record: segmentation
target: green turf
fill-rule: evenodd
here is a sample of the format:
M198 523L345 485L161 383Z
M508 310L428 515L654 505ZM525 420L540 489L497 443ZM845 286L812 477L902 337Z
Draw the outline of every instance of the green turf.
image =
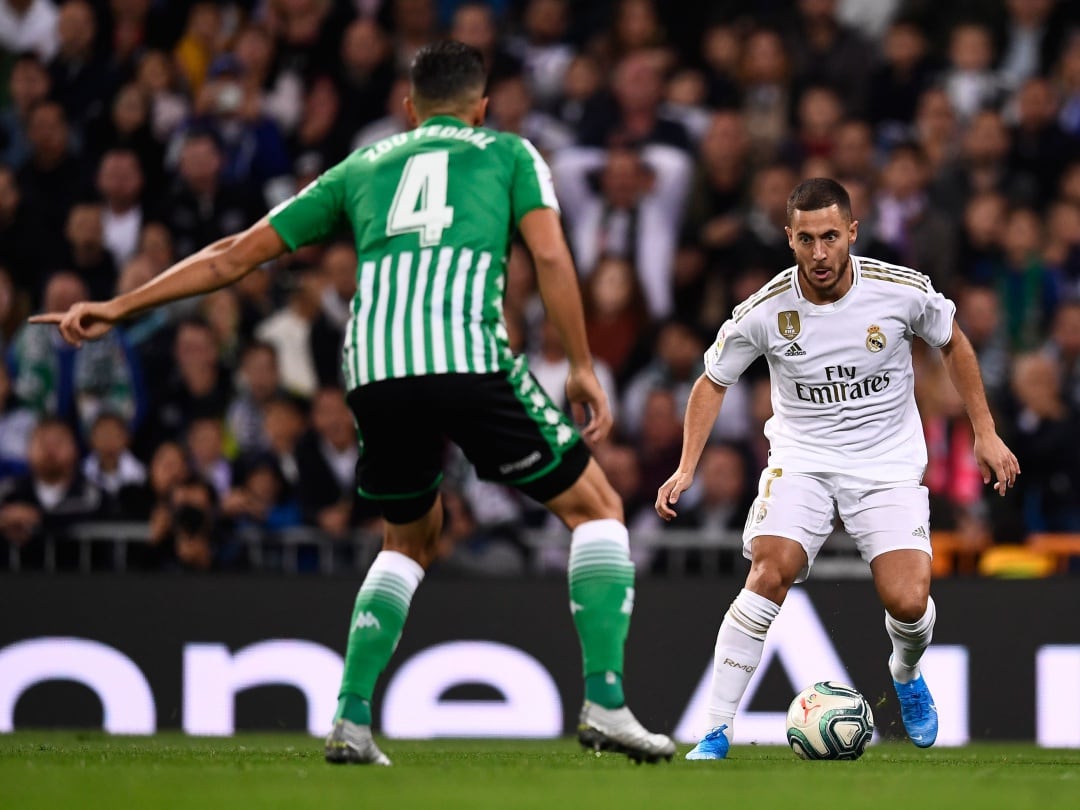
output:
M656 766L637 766L618 756L586 754L573 741L384 741L383 746L396 765L389 769L325 765L318 740L296 735L243 735L230 739L203 739L165 733L152 738L123 738L94 733L24 731L0 737L0 808L56 810L60 808L321 808L627 808L748 810L752 808L916 810L982 808L1080 808L1080 750L1047 750L1028 745L975 745L961 749L919 750L902 743L874 745L857 763L802 762L782 747L737 746L728 762L694 763L680 759Z

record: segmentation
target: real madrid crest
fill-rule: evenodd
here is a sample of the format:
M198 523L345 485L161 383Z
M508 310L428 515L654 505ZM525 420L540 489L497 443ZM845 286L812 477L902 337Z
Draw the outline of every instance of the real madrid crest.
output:
M800 334L801 326L799 312L790 310L779 312L777 316L778 328L780 335L788 340L792 340Z
M868 329L868 335L866 339L866 346L868 350L874 353L882 351L885 347L887 343L886 337L878 325L871 325Z
M765 518L767 514L767 508L763 502L759 507L756 513L753 521L757 524L761 523Z

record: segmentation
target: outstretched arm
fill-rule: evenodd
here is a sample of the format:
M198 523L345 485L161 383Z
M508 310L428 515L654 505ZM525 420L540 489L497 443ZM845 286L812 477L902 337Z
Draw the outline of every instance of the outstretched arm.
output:
M987 401L974 349L958 325L954 322L952 337L942 349L943 359L951 379L964 404L975 434L974 451L985 483L990 483L992 472L996 477L995 489L1002 497L1008 488L1013 486L1020 471L1017 459L997 434Z
M524 215L519 224L520 231L532 255L536 268L538 287L546 309L547 316L555 326L570 363L570 371L567 383L567 394L579 422L583 417L579 409L587 405L592 415L582 434L591 441L604 439L612 425L612 417L606 397L596 377L587 340L583 306L577 277L571 256L564 237L558 214L552 208L537 208Z
M684 421L683 447L678 470L659 488L655 508L658 514L665 520L670 521L677 515L672 507L692 484L697 465L721 408L727 388L716 383L704 374L696 382L688 400Z
M149 309L183 298L209 292L232 284L261 264L286 252L286 245L267 219L264 218L247 230L227 237L209 245L189 257L178 262L150 281L127 293L102 302L81 302L74 305L66 312L47 313L29 318L32 323L57 324L65 340L78 347L83 341L100 338L117 322Z

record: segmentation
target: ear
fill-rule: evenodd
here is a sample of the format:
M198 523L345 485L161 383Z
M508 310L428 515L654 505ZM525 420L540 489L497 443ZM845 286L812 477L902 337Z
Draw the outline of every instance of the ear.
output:
M793 252L795 249L793 232L790 226L785 226L785 231L789 247Z
M486 112L488 107L489 99L486 95L478 100L473 108L472 123L473 126L483 126L486 118Z
M406 119L410 128L415 128L419 126L420 122L419 116L411 96L406 96L403 100L403 105L406 115Z
M859 220L853 220L849 227L849 246L855 243L857 239Z

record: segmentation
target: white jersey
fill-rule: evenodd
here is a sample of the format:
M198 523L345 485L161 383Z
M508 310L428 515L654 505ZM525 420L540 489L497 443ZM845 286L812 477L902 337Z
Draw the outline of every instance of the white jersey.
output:
M925 440L914 396L912 341L914 335L939 348L951 339L955 304L934 289L926 276L911 269L852 255L853 285L837 302L817 306L804 298L795 266L785 270L736 308L705 355L705 373L714 383L730 387L757 356L765 355L770 368L773 415L764 426L770 444L770 465L794 472L839 472L876 481L921 480L927 461Z

